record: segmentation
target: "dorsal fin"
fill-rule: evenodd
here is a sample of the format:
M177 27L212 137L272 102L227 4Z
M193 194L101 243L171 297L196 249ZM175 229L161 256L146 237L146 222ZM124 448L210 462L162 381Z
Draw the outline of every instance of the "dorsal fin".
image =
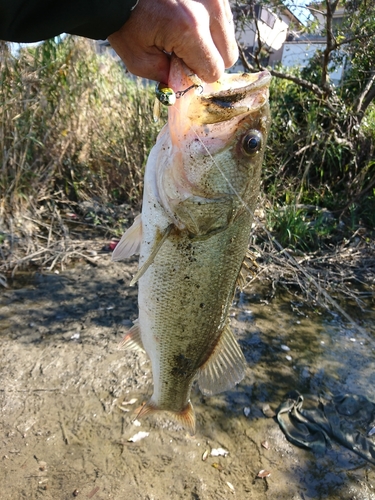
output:
M142 223L141 214L139 214L134 220L133 224L127 230L122 237L120 241L115 248L112 255L112 261L119 261L130 257L134 254L139 253L142 239Z
M246 361L242 352L228 324L227 324L213 353L207 361L201 368L199 373L198 384L202 393L206 395L211 395L225 391L231 388L242 380L245 374Z
M125 349L129 350L145 352L144 350L142 341L140 333L139 321L140 320L136 319L133 325L126 333L124 337L118 346L118 349Z

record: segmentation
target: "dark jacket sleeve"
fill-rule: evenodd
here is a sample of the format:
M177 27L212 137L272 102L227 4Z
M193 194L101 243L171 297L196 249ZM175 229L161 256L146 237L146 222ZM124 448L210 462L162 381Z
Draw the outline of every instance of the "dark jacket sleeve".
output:
M132 9L136 4L137 0L67 0L63 1L53 0L0 0L0 39L17 42L34 42L54 37L62 33L74 34L95 39L105 39L120 28L128 19Z

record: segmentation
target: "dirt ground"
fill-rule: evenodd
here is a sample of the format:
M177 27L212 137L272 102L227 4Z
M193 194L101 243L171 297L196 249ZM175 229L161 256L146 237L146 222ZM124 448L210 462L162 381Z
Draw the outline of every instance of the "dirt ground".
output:
M262 291L239 297L232 314L232 323L248 362L247 376L238 387L222 395L205 399L196 389L191 397L197 414L197 433L193 438L163 413L134 422L134 410L153 392L149 361L145 355L118 350L117 346L125 331L137 316L137 288L128 286L137 262L113 265L108 256L102 256L95 265L82 263L61 273L37 273L8 289L0 289L0 496L2 500L28 499L62 500L73 498L152 500L214 500L232 498L254 500L306 500L311 499L374 500L375 471L373 467L352 453L336 445L323 457L316 457L310 452L291 445L284 436L274 418L266 417L262 410L266 402L275 410L288 390L297 389L317 393L323 387L332 391L343 389L360 391L375 401L374 389L373 350L365 343L350 341L355 333L335 320L304 312L296 305L290 307L290 300L270 303ZM146 433L140 441L129 441L140 432ZM284 344L291 346L290 359L286 358ZM256 477L261 470L270 471L269 477Z

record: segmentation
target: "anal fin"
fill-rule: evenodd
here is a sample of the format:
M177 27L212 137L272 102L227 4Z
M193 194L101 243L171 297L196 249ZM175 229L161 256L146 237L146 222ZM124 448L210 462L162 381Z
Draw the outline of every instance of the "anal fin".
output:
M140 333L139 321L140 320L136 319L133 325L127 332L122 340L118 345L118 349L123 349L136 351L141 352L145 352L143 346Z
M200 389L202 393L208 396L225 391L230 389L241 381L245 375L246 361L240 347L237 342L228 324L227 324L223 331L222 335L213 353L204 365L200 369L198 383Z

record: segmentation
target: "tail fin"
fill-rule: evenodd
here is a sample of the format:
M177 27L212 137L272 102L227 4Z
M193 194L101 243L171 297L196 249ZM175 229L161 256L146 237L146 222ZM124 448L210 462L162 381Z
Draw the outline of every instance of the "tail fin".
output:
M174 420L181 424L191 435L194 435L195 433L196 422L194 408L190 401L189 401L186 406L182 411L178 412L171 411L169 410L165 410L172 418ZM138 412L136 418L140 418L158 411L165 411L160 409L150 400L145 404L136 410Z

